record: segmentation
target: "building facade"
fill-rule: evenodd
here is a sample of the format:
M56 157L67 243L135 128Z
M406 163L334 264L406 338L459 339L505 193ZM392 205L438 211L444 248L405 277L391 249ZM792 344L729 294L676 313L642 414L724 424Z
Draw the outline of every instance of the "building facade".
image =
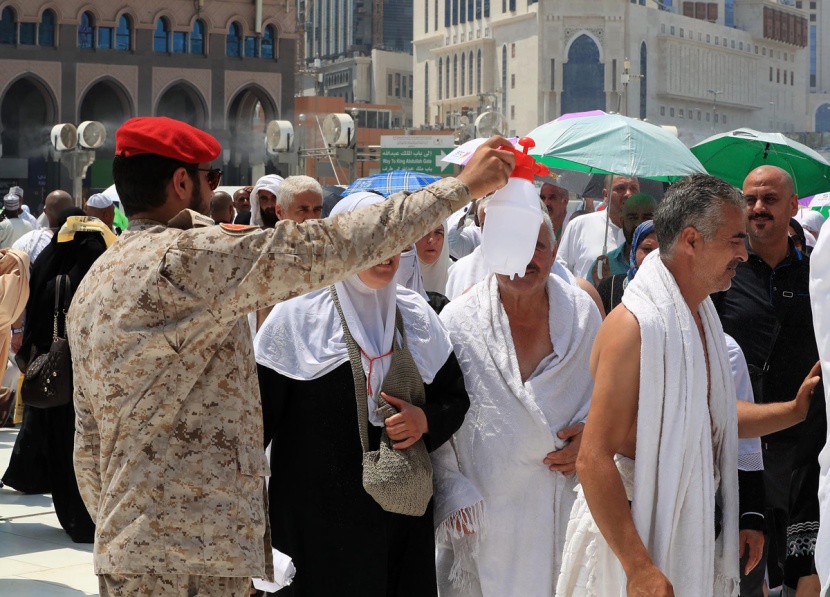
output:
M107 140L87 173L87 188L96 189L110 184L115 131L128 117L162 115L184 120L215 135L223 145L222 165L228 184L249 184L251 165L265 162L264 124L273 119L292 119L296 44L294 3L289 0L200 0L173 2L146 0L139 4L116 0L13 0L0 3L0 118L2 122L2 156L0 160L0 187L17 182L27 190L25 199L35 208L38 203L31 199L60 186L68 190L72 188L49 141L49 131L54 124L99 120L107 128Z
M415 126L455 127L464 115L469 121L488 108L501 112L508 120L508 134L523 134L561 114L596 109L621 113L677 128L681 139L689 146L715 133L746 126L763 130L798 131L808 126L806 48L808 44L807 14L801 9L769 0L721 0L717 2L678 2L646 0L523 1L511 0L416 0L415 10L413 111Z

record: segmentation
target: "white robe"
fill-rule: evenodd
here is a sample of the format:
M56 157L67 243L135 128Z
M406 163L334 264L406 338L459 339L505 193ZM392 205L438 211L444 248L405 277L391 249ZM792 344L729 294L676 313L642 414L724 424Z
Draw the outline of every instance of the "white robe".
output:
M500 301L496 276L490 276L468 293L445 308L440 316L447 328L472 402L464 423L447 449L456 453L445 460L450 469L457 463L455 475L436 466L436 503L439 588L441 595L549 597L554 589L577 477L550 471L542 461L548 453L566 445L555 433L586 418L593 384L589 372L590 350L601 322L596 306L586 293L551 274L546 285L550 304L549 328L554 352L542 361L526 383L522 380L507 316ZM464 512L478 526L481 506L486 513L485 534L465 553L455 553L458 542L448 541L455 513Z
M830 225L824 225L814 250L810 256L810 292L815 334L821 362L822 375L829 418L830 416L830 381L830 310L828 310L828 296L830 296ZM830 426L828 426L828 442L818 457L821 468L819 483L820 526L816 545L815 562L822 586L821 595L830 594L830 521Z
M738 596L738 563L737 410L733 383L723 331L711 300L707 298L699 308L706 339L710 380L702 343L696 325L671 273L658 257L645 262L623 295L623 303L638 320L642 339L636 449L633 478L625 482L624 458L617 463L630 497L633 521L655 565L667 576L677 597ZM625 580L618 561L596 527L581 491L570 523L557 596L587 596L608 597L626 594ZM723 513L721 534L716 541L713 524L716 501Z

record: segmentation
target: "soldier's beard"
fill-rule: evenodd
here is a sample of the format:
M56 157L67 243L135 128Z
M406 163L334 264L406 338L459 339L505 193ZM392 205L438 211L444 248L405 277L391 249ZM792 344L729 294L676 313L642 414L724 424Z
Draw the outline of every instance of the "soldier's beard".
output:
M274 209L266 209L260 208L260 212L263 222L264 227L269 228L273 228L278 220Z

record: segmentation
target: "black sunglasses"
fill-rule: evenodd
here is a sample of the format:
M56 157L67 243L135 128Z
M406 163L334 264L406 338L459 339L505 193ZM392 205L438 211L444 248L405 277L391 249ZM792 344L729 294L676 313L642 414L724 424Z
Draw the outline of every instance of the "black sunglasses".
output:
M189 168L189 170L194 171L203 171L207 173L206 179L209 187L212 191L216 189L219 185L223 172L220 168L196 168Z

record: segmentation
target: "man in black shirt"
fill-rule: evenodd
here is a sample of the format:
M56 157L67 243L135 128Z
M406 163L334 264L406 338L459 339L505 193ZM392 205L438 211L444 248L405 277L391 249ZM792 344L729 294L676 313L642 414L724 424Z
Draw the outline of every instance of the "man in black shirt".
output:
M739 264L730 290L714 298L725 332L734 337L743 351L754 379L755 401L759 403L779 402L793 399L809 370L818 360L809 295L809 258L797 250L788 236L789 220L797 212L797 200L792 179L784 170L773 166L763 166L751 171L743 185L748 223L747 262ZM764 437L762 441L765 470L763 475L766 494L766 529L769 547L769 577L772 588L783 583L783 562L787 553L788 508L794 453L809 421ZM762 595L763 566L758 566L750 578L742 579L740 595ZM757 500L762 491L746 491L752 482L744 477L742 481L741 512L761 512L760 506L748 506L753 495ZM811 575L812 553L790 553L806 570L788 576L798 585L798 577ZM742 517L742 528L758 528L759 515L754 522L751 515ZM816 516L813 543L818 521Z

